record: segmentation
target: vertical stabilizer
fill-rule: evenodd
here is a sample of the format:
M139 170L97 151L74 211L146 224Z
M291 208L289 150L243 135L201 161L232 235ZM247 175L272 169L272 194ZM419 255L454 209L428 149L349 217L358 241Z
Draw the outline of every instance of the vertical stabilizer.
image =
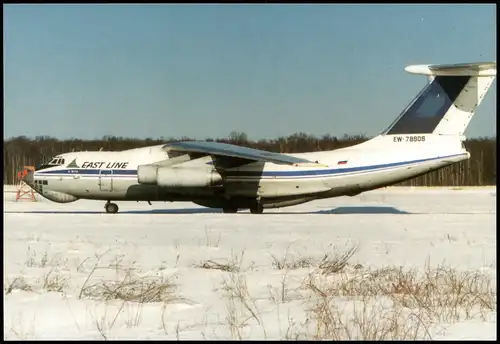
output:
M476 109L481 103L496 77L496 63L471 63L469 64L441 65L413 65L406 68L407 72L414 74L427 75L429 79L429 83L405 109L397 119L383 134L389 135L412 134L432 134L463 135L473 116Z

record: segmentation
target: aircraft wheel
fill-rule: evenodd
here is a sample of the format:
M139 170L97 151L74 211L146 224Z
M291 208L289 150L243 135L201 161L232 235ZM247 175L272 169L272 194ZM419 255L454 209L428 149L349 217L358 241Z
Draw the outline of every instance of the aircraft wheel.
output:
M250 208L250 212L253 214L262 214L264 209L263 210L263 206L260 204L258 204Z
M118 205L114 203L108 203L105 205L105 209L107 213L117 213L119 209Z
M238 209L239 208L226 207L224 208L223 209L223 213L237 213Z

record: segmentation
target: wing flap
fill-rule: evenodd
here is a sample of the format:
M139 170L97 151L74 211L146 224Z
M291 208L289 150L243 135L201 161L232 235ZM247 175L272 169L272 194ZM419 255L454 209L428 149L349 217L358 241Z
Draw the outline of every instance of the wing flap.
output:
M287 164L291 165L302 164L316 164L313 162L308 160L287 155L239 146L225 143L204 141L186 141L182 142L169 143L163 146L163 149L168 152L200 153L215 156L219 156L242 159L253 161L268 162L279 164Z

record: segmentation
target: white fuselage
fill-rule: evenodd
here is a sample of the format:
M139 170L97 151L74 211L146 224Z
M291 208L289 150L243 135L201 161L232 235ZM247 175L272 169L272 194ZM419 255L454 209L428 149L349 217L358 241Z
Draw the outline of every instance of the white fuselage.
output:
M316 161L320 164L291 166L271 163L252 163L228 170L224 182L224 187L186 188L164 188L153 185L143 185L138 182L137 172L138 166L167 160L168 156L161 145L116 152L77 152L58 155L65 160L63 165L44 168L35 172L33 186L42 196L57 202L70 202L80 199L154 201L200 201L210 205L212 200L219 200L235 198L260 198L266 208L278 207L306 202L314 199L357 194L364 191L393 184L469 158L469 153L464 149L460 136L430 135L382 135L358 145L337 150L289 155ZM213 161L208 157L187 161L192 167L207 167Z

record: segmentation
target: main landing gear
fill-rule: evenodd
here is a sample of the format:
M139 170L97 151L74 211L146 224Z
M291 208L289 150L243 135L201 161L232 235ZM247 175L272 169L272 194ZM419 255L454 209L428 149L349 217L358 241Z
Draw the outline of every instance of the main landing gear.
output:
M264 209L263 208L262 204L260 202L256 202L253 206L250 207L250 212L253 214L262 214ZM234 207L224 207L223 209L223 213L236 213L238 212L238 208Z
M250 207L250 212L253 214L259 214L263 213L263 207L261 203L259 202L257 202L254 206Z
M107 213L117 213L119 209L118 205L109 201L105 204L105 209Z

